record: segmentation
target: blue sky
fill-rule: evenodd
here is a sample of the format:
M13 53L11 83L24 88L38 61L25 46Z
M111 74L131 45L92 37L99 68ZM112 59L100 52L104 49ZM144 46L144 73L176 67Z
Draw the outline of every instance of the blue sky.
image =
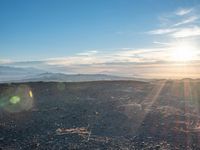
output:
M200 4L199 0L0 0L0 64L14 64L14 62L40 61L43 62L39 67L43 65L65 67L68 65L81 65L102 64L107 65L107 69L103 68L100 72L109 72L112 67L109 68L107 64L120 63L146 63L159 62L169 60L169 55L168 51L174 48L178 45L194 45L195 56L199 56L196 52L199 47L198 42L200 34L200 26L199 13L198 9ZM192 57L195 61L200 58ZM84 70L74 72L84 72Z

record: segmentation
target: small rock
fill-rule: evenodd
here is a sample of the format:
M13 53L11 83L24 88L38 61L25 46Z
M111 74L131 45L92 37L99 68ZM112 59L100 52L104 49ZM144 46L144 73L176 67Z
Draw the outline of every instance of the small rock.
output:
M3 141L5 138L4 137L0 137L0 141Z

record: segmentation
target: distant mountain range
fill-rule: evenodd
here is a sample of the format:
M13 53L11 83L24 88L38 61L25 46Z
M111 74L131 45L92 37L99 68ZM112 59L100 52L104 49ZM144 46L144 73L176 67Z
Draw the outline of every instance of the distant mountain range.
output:
M38 81L48 82L52 81L57 82L79 82L88 81L115 80L140 80L145 81L142 79L127 77L123 77L111 75L101 74L71 74L55 73L45 72L45 71L33 68L21 68L4 66L0 66L0 81L1 83L20 82L40 82Z
M16 67L4 66L0 66L0 73L1 77L3 75L7 76L8 74L8 76L21 75L25 75L36 74L44 72L44 71L38 69L32 68L22 68Z
M22 80L27 78L31 76L35 76L35 75L43 73L45 71L33 68L22 68L16 67L4 66L0 66L0 82L14 81L18 80Z

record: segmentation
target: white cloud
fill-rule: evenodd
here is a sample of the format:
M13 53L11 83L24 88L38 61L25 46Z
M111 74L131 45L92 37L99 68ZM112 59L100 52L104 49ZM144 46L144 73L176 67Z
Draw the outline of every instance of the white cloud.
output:
M200 27L198 26L192 26L190 27L183 27L175 28L159 29L151 31L148 33L155 35L167 35L168 37L177 38L184 38L189 37L200 36ZM158 44L160 43L157 43L157 45ZM155 42L152 43L155 43L156 44Z
M200 18L196 16L192 16L192 17L186 19L180 22L174 24L174 26L178 26L183 25L190 23L192 23Z
M193 26L195 27L181 28L175 32L171 34L172 37L177 38L182 38L189 37L200 36L200 27L198 26Z
M11 60L9 59L0 59L0 64L4 64L11 63Z
M86 57L83 55L79 55L81 56L70 56L62 58L53 58L46 60L46 62L45 63L49 65L59 65L63 66L61 65L65 66L77 64L90 64L95 63L99 63L103 62L95 57L97 56L90 56Z
M157 44L167 46L167 45L170 46L172 44L170 43L163 42L155 41L152 43Z
M157 35L168 34L173 32L177 30L176 28L165 28L161 29L158 29L147 32L150 34Z
M98 52L97 50L92 50L90 51L85 52L81 53L76 54L78 55L89 56L99 53Z
M178 10L175 12L176 15L181 16L191 13L193 10L192 8L187 9L183 8Z
M194 8L190 8L186 9L182 8L183 9L179 9L174 13L168 13L170 14L166 15L167 19L167 24L164 25L164 27L162 28L155 29L148 32L148 34L157 35L161 35L169 41L170 40L172 40L180 38L190 38L200 36L200 20L199 14L196 13L199 11ZM164 24L162 23L163 19L162 18L160 26ZM164 21L166 22L166 18ZM160 17L163 18L164 18L165 17Z
M86 55L88 56L83 55L67 56L69 57L59 58L52 58L45 61L46 64L49 65L67 66L76 65L85 65L110 63L128 62L135 63L145 63L159 61L167 59L168 57L169 46L165 46L161 48L157 48L137 49L129 49L131 48L123 49L116 49L115 51L109 52L102 52L94 53L91 55Z

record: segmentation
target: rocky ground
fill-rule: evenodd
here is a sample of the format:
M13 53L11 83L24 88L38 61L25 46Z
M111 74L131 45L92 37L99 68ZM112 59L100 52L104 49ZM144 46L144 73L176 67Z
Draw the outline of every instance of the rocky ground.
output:
M37 82L30 83L4 84L0 84L0 149L6 150L25 149L39 149L43 150L48 149L56 150L63 149L95 149L99 150L104 149L120 149L124 150L135 149L148 149L152 150L167 149L200 149L200 80L185 79L183 80L159 80L150 82L128 81L103 81L75 83Z

